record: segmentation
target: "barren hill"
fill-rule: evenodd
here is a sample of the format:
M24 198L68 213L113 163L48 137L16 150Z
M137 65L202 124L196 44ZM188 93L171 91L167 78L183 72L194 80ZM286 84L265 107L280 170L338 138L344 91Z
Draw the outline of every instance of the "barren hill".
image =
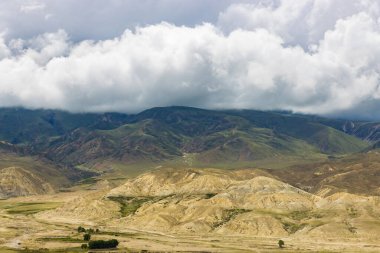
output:
M267 172L278 178L295 186L315 194L327 196L337 192L345 192L364 195L375 195L380 196L380 186L379 182L380 174L380 158L378 149L368 152L355 154L339 159L333 159L326 161L317 163L296 165L284 170L268 170Z
M5 198L17 196L35 195L40 194L53 193L54 191L52 185L45 180L29 171L23 169L18 167L11 167L0 170L0 198Z
M51 220L57 217L61 220L90 223L108 224L113 227L170 233L189 234L210 234L237 235L270 236L298 238L364 238L371 240L377 237L370 231L380 231L380 226L377 221L379 213L380 198L375 196L362 196L338 192L327 197L319 196L307 192L273 178L268 174L260 170L238 170L230 171L210 169L188 169L177 171L170 169L159 169L129 180L124 184L107 192L87 195L76 199L55 210L44 212L38 215L39 219Z
M82 178L94 175L93 173L83 171L70 167L65 167L55 164L48 160L38 157L34 157L21 155L14 150L12 146L7 145L7 149L0 149L0 198L5 198L19 196L23 196L40 194L51 193L60 189L71 186L75 182L81 180Z

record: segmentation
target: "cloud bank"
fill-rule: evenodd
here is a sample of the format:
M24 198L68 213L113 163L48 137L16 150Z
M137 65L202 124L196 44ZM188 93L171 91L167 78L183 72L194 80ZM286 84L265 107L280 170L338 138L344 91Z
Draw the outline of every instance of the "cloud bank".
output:
M157 106L182 105L216 109L229 108L280 109L305 113L351 115L357 117L380 118L380 113L373 109L380 107L380 8L376 0L337 1L321 0L274 0L270 1L258 1L252 4L242 3L230 4L218 14L214 23L199 23L195 17L190 25L164 22L126 29L122 34L108 39L81 40L73 39L65 29L23 38L9 37L10 31L3 33L0 42L0 106L25 106L31 108L55 108L73 111L111 111L134 112ZM44 2L38 1L18 10L25 13L39 13L46 16Z

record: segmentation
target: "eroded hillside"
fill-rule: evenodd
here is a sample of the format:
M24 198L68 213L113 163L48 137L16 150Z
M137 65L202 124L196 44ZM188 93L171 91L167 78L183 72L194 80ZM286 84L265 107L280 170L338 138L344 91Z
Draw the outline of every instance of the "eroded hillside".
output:
M363 196L341 192L337 192L326 197L322 195L312 194L275 179L263 171L257 170L243 170L229 171L209 169L190 169L178 171L171 169L160 169L127 181L126 183L103 194L90 194L67 203L57 209L38 214L38 218L49 220L59 217L60 221L91 223L108 224L113 227L169 233L202 234L213 233L227 235L246 235L259 236L317 238L356 239L376 240L376 231L380 231L380 225L376 225L380 214L380 197L374 196Z
M324 191L308 192L279 180L274 176L265 171L256 169L223 170L219 169L183 169L161 168L127 180L115 188L107 181L100 180L73 188L64 193L46 194L0 201L0 221L2 225L0 247L22 249L27 247L32 249L47 248L52 249L78 249L83 242L82 235L75 230L79 226L98 228L101 232L92 234L94 239L118 238L121 250L133 250L138 252L142 250L171 251L242 252L253 251L276 252L278 239L285 240L289 252L319 251L328 249L334 252L375 252L380 250L377 236L380 229L380 197L368 195L335 191L328 194Z
M73 248L77 250L83 240L75 230L80 224L99 228L104 232L93 236L97 239L118 235L123 249L172 251L196 249L200 251L223 252L269 249L275 251L279 239L286 240L290 251L335 249L338 253L350 249L375 252L380 249L376 236L380 230L379 168L380 162L376 141L377 125L363 122L353 122L280 112L238 111L213 111L182 107L153 108L136 115L112 114L72 114L54 111L3 110L0 117L18 125L15 129L2 120L0 127L0 196L6 200L0 200L1 246L20 249L45 247L52 249Z

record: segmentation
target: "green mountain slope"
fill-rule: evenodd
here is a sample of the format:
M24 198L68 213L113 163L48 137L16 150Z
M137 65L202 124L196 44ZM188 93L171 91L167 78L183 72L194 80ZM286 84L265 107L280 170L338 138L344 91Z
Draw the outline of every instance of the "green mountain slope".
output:
M134 115L118 113L73 113L51 110L30 110L19 108L8 108L0 109L0 168L2 179L0 186L2 196L14 196L57 190L63 187L71 186L82 179L105 173L103 177L118 179L160 166L181 167L204 167L227 168L259 167L266 168L285 168L294 165L328 161L329 156L345 156L352 153L370 151L380 146L376 140L377 124L369 122L353 122L330 119L307 115L300 115L283 112L266 112L250 110L234 110L216 111L185 107L164 107L150 109ZM285 173L276 175L293 184L292 178ZM344 182L337 181L336 186L343 187ZM47 187L39 189L39 184ZM305 181L304 186L310 184Z
M70 131L82 127L90 129L110 129L119 126L125 122L128 117L128 115L116 113L96 114L92 113L71 113L55 110L31 110L20 108L2 108L0 111L0 140L6 141L15 144L22 144L29 143L44 142L48 140L52 137L64 135Z
M76 164L82 164L101 159L113 159L126 162L147 161L156 161L170 158L182 155L178 148L179 143L182 139L161 126L160 123L150 120L145 120L134 124L127 124L112 130L99 130L77 129L69 134L55 140L48 145L45 152L47 158L61 163Z
M228 112L234 115L238 115L247 119L254 124L261 127L272 129L277 132L291 136L298 139L301 139L318 148L322 153L331 154L341 154L353 152L356 152L365 148L368 144L356 137L347 134L334 128L324 124L327 120L331 125L331 122L341 122L320 118L319 117L320 123L314 117L290 114L284 114L273 112L265 112L249 110L243 110L241 111L230 111Z
M351 153L360 151L368 147L368 143L348 134L317 122L311 118L289 114L289 115L271 112L263 112L247 110L243 111L214 111L183 107L168 107L164 108L154 108L135 115L124 117L117 128L107 127L105 123L100 130L95 128L93 123L90 127L77 128L58 137L52 138L45 144L38 147L36 152L43 153L45 157L56 162L71 165L88 164L104 160L119 161L124 163L157 162L171 160L181 160L186 156L190 155L193 163L198 164L234 163L295 157L303 159Z

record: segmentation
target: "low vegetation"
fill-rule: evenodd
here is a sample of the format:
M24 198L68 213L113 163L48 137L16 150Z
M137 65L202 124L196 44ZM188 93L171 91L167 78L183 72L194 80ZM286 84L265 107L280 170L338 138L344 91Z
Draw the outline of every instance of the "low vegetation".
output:
M0 207L1 209L5 209L8 214L17 214L28 215L35 214L39 212L57 208L62 204L59 202L20 202L16 203L10 202L0 202Z
M106 231L100 231L96 234L102 235L106 235L118 237L120 236L123 237L135 237L139 234L138 233L126 232L122 232Z
M344 223L347 227L348 231L353 234L356 234L357 232L357 228L352 225L352 224L347 221L344 222Z
M358 210L353 207L346 208L347 211L349 216L352 218L355 218L359 216L359 214Z
M100 240L90 241L88 244L88 248L91 249L103 249L116 248L118 246L119 242L115 239L110 239L112 240Z
M96 228L97 229L89 228L87 229L81 226L80 225L77 229L78 234L79 233L83 233L83 241L87 241L89 243L87 244L83 244L81 245L81 249L88 249L86 248L93 249L108 249L115 248L117 247L119 243L116 239L106 240L91 240L92 236L90 235L95 234L109 234L106 232L100 232L100 230ZM82 242L82 240L76 239L75 238L75 242ZM115 235L118 233L108 233L111 234Z
M138 209L145 203L149 201L155 200L155 198L151 197L116 197L110 196L112 197L107 197L111 200L117 202L121 205L120 212L122 216L123 217L124 217L135 214Z
M80 226L77 229L78 233L84 233L89 234L100 233L100 231L97 227L96 229L91 228L85 229L84 227Z
M283 227L288 233L293 234L305 227L308 224L302 223L285 222L283 222Z
M82 185L93 184L97 183L100 179L92 177L88 178L82 180L78 182L77 181L77 185Z
M220 227L227 223L238 215L248 212L252 211L251 210L243 209L228 209L224 211L223 217L219 222L215 223L213 227L216 228Z
M217 193L208 193L205 195L205 199L209 199L217 195Z
M38 239L38 241L51 242L68 242L75 243L82 242L82 240L77 238L75 238L68 236L59 237L43 237Z

